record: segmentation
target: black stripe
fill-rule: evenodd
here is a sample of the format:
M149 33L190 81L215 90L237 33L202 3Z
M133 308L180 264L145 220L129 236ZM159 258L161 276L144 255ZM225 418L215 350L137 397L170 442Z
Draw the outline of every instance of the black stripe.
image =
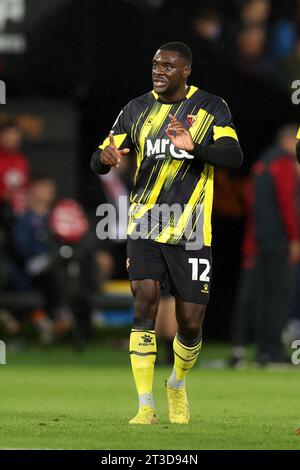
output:
M146 353L134 351L130 351L130 355L133 354L140 356L156 355L158 353L154 352L144 352Z
M189 360L185 359L184 359L178 354L174 351L174 354L179 358L185 362L191 362L193 361L198 357L196 356L193 358Z
M184 349L190 352L193 352L193 350L199 347L199 351L200 350L202 345L202 341L201 341L195 346L190 348L186 347L181 343L177 337L176 335L176 340L179 345Z
M155 335L155 334L154 330L150 331L152 330L143 330L133 329L132 328L131 333L146 333L150 334Z

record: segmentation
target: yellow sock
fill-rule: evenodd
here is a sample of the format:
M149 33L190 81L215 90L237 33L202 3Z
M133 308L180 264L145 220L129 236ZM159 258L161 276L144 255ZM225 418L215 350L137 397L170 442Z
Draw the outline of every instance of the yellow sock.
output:
M140 330L132 328L130 338L130 352L131 364L136 387L140 400L140 407L141 405L141 396L150 397L150 402L152 399L152 391L154 370L157 348L156 343L155 330Z
M173 342L174 360L174 369L175 375L174 379L178 382L182 382L182 386L183 385L188 372L194 365L196 361L202 345L202 341L192 347L188 347L182 344L179 340L177 335L176 335ZM169 384L171 387L172 385L170 382Z

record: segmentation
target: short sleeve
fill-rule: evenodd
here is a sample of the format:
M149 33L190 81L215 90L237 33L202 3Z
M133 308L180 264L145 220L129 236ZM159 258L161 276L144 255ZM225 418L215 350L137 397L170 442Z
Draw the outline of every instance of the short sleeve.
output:
M227 104L223 99L219 98L219 102L215 116L215 120L213 126L213 140L215 141L223 137L230 137L238 141L238 139L235 127L233 123L232 117L231 113Z
M114 136L114 140L117 148L132 148L132 144L130 136L130 130L132 123L130 109L130 103L124 107L119 114L116 119L110 131ZM99 145L99 149L103 149L109 145L109 139L108 137Z

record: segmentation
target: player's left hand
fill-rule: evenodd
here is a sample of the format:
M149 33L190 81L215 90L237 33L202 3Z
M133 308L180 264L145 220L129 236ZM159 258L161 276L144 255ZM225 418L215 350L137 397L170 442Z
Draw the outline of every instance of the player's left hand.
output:
M174 145L178 148L187 151L193 151L194 147L194 143L191 135L188 129L186 129L180 121L175 117L171 114L168 114L171 120L166 130L166 134Z

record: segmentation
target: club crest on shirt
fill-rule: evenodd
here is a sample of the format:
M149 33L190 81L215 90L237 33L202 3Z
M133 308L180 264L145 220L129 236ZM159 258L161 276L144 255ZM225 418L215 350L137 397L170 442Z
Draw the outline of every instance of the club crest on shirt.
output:
M186 120L189 126L189 127L193 127L197 122L198 120L197 115L189 115L191 114L187 115L187 119Z

